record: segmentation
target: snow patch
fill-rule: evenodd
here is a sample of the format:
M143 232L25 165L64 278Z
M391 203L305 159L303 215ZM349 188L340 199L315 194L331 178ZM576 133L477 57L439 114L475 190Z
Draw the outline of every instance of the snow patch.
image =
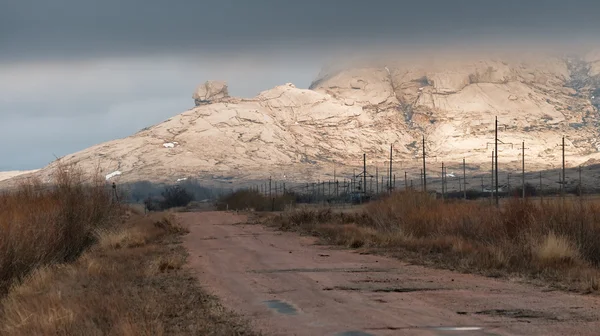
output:
M123 174L119 171L115 171L111 173L106 175L105 179L107 180L107 181L113 177Z
M164 143L163 146L165 148L173 148L175 147L175 143L170 142L168 143Z
M177 182L179 182L187 180L187 176L186 178L181 178L177 179Z

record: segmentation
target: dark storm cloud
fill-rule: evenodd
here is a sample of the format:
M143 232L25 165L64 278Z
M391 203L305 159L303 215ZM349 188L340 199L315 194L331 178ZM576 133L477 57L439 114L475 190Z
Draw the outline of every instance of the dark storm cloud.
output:
M594 45L590 40L600 33L600 0L412 0L213 0L0 0L0 143L1 170L40 168L53 159L101 142L130 135L142 128L164 120L192 106L191 92L196 85L208 79L228 80L232 95L252 96L262 90L288 82L306 88L315 77L329 51L346 56L344 51L371 52L377 47L430 45L459 44L469 46L473 41L497 44L502 40L519 40L526 43L537 42L578 41Z
M218 0L210 1L188 0L5 0L0 5L0 58L33 58L93 56L121 54L156 53L190 50L208 50L234 53L252 48L287 46L308 46L389 39L400 41L416 41L424 39L436 42L452 39L485 38L486 33L498 36L557 35L568 37L573 34L592 33L599 29L600 3L596 0L543 0L534 1L512 0L493 1L477 0L431 0L427 1L377 0L290 0Z

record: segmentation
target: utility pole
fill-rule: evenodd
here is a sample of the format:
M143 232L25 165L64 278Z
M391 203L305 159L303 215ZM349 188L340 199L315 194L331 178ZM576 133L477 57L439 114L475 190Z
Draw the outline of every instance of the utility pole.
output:
M525 155L524 157L525 151L525 143L523 140L522 145L522 197L524 200L526 195L525 188Z
M496 193L495 198L496 206L499 206L498 183L498 120L496 115L495 124L495 189Z
M491 157L492 161L491 178L491 185L490 189L491 193L490 203L491 205L494 198L494 171L495 173L494 164L494 151L492 151L492 155Z
M376 167L376 175L375 179L376 187L376 194L379 194L379 182L378 171L378 167Z
M543 189L542 182L542 173L540 170L539 175L539 182L540 198L540 199L543 204L543 192L542 187Z
M405 191L409 190L408 189L407 178L407 172L405 171L404 177Z
M445 179L444 168L444 164L443 161L441 165L442 173L442 189L441 193L442 197L442 201L444 201L445 197L444 193L445 189L444 183Z
M463 194L464 192L463 196L465 200L467 199L466 184L467 184L466 179L466 165L465 158L463 158L463 185L464 183Z
M366 176L367 178L366 163L366 153L364 153L363 156L363 190L365 198L366 198L367 194L367 183Z
M578 167L579 181L579 188L578 192L580 197L581 197L583 193L582 188L582 167L580 166Z
M426 169L426 156L425 145L425 141L424 134L422 140L423 160L423 192L427 192Z
M270 175L269 180L269 199L273 198L272 197L271 188L272 178Z
M389 165L390 165L389 169L390 169L389 179L390 193L392 189L392 176L393 172L392 167L393 155L392 148L393 150L393 146L391 143L390 148L390 161Z
M565 138L563 135L562 140L562 176L561 191L561 195L564 199L565 186L566 182L565 167Z

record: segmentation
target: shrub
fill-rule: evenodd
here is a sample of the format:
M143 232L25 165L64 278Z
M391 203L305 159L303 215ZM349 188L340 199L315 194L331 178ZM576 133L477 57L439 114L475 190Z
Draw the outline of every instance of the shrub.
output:
M189 192L185 189L177 185L173 186L168 186L162 193L163 198L162 205L162 209L167 209L175 207L180 207L187 206L190 202L194 200L194 196Z
M94 179L90 182L86 181L78 169L59 167L55 176L56 184L51 186L45 185L34 179L16 189L0 196L0 293L5 293L12 283L21 279L34 269L45 264L65 262L73 260L94 241L98 230L115 224L121 211L120 206L114 201L111 188L101 179Z

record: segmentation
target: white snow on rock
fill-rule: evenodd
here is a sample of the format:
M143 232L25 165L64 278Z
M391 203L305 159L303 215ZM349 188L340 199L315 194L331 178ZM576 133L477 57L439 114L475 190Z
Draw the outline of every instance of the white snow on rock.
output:
M177 179L177 182L179 182L187 180L187 176L186 178L181 178Z
M106 177L105 177L107 181L113 177L123 174L119 171L115 171L111 173L106 175Z
M163 146L165 148L174 148L175 146L175 144L173 143L164 143Z

